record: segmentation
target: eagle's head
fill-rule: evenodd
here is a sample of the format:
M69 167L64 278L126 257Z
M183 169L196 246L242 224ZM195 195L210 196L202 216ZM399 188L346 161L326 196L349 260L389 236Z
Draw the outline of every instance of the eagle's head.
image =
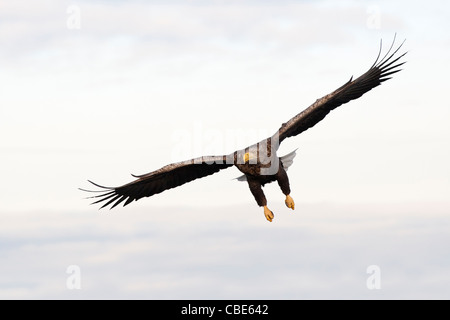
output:
M258 155L257 150L249 150L249 151L244 153L243 158L244 163L247 164L257 164L258 162Z

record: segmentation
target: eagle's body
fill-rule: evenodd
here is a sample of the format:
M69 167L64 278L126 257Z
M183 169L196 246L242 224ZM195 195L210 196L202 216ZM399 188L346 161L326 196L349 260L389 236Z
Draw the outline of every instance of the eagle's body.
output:
M387 77L401 70L397 68L406 62L396 63L405 53L393 59L403 43L390 55L394 42L388 52L379 62L381 49L375 62L369 70L361 76L354 80L350 80L342 86L331 93L317 100L309 107L295 116L287 122L282 124L274 135L242 150L236 151L228 155L200 157L186 161L170 164L145 175L135 176L136 180L119 187L104 187L90 182L103 190L89 192L100 192L100 194L90 198L100 198L93 203L105 202L101 208L109 205L113 208L124 201L124 206L143 197L149 197L193 180L213 174L223 169L235 166L245 175L237 180L246 180L253 195L258 205L264 207L264 215L271 222L274 216L267 206L267 201L262 189L265 184L276 181L286 198L285 202L287 207L294 209L294 202L290 195L290 189L288 177L286 171L291 164L295 155L295 151L283 157L277 156L277 151L280 143L286 138L295 136L312 127L319 122L332 110L345 103L358 98L384 81L391 78Z

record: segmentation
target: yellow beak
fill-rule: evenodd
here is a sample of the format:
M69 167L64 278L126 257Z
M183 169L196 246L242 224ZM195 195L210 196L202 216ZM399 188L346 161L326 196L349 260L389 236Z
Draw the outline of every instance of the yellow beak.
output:
M243 159L244 157L244 163L247 163L249 161L250 157L249 153L247 153L249 152L245 153Z

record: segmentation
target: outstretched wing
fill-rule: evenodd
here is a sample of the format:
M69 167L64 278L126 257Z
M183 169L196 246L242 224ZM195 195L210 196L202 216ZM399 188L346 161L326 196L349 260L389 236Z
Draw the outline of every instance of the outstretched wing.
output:
M92 204L100 203L104 202L101 208L105 207L112 204L111 209L125 201L124 206L135 200L145 197L149 197L169 189L177 187L196 179L211 175L223 169L230 167L233 163L230 164L226 156L212 156L196 158L186 161L170 164L150 173L138 176L132 175L137 179L134 181L119 187L105 187L88 180L92 184L102 189L96 191L81 189L80 190L91 192L97 192L100 194L90 197L96 199Z
M352 81L353 77L345 84L331 93L319 99L309 107L282 125L272 138L278 138L278 144L286 138L294 136L312 127L323 119L332 110L343 104L360 97L365 93L378 86L384 81L388 80L392 74L401 71L397 68L406 62L398 62L406 53L406 52L395 58L396 54L402 46L404 42L391 54L390 53L395 42L395 36L394 41L385 56L379 61L382 47L380 43L380 50L376 61L368 71L356 79Z

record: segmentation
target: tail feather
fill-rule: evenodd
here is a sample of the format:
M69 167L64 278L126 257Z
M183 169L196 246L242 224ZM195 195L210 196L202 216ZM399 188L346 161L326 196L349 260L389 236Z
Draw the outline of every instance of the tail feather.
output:
M292 165L293 161L294 157L295 159L297 149L295 149L295 150L288 154L280 158L284 169L286 170Z

